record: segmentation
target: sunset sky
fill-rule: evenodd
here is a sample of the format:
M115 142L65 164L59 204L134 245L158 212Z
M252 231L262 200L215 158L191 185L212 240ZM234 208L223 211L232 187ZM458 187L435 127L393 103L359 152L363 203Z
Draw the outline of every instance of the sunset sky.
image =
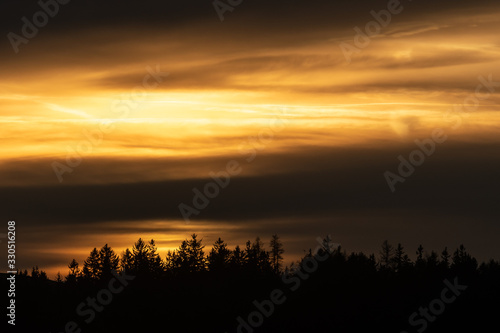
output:
M389 23L347 59L340 45L355 45L356 26L364 33L367 24L393 1L245 1L224 13L221 21L212 1L71 1L60 8L34 36L13 47L8 33L23 37L23 16L33 23L33 15L42 9L36 1L5 1L0 6L3 38L0 44L0 171L1 233L6 233L8 220L17 221L18 267L27 269L36 264L52 277L59 271L66 275L68 263L75 257L81 264L92 248L110 244L119 254L140 237L156 240L162 256L195 231L209 248L219 235L232 247L259 236L268 244L271 235L278 232L284 243L287 262L298 259L304 250L316 247L316 238L330 235L348 251L377 252L383 240L403 243L412 258L419 243L428 251L463 245L479 259L500 258L500 211L499 207L500 127L500 4L496 1L402 1ZM201 190L211 181L210 174L221 172L234 159L242 170L187 224L178 208L181 203L193 206L194 187ZM437 128L447 137L404 182L397 183L393 193L383 173L398 173L399 155L407 159L417 146L414 141L429 139ZM0 259L7 257L3 240Z

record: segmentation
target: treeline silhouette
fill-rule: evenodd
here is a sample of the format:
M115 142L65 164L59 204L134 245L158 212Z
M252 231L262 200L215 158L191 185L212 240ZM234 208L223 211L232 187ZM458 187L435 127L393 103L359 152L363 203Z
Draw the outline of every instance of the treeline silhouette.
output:
M168 252L163 259L159 254L154 240L145 241L140 238L132 247L119 255L106 244L100 249L94 248L83 263L71 260L67 276L58 275L56 281L49 280L44 272L34 266L30 276L26 270L17 275L18 328L22 331L44 330L49 332L132 332L153 329L169 332L361 332L369 330L377 332L459 332L484 330L496 322L500 302L500 263L493 260L480 264L468 253L463 245L453 251L425 252L421 245L415 250L416 259L412 260L401 244L394 246L385 240L378 254L347 253L329 237L324 238L315 250L310 249L300 260L287 266L283 264L284 247L278 235L273 235L267 245L259 238L231 250L220 237L206 253L202 241L194 233L174 251ZM441 299L446 281L464 286L458 297L437 312L435 299ZM427 316L418 312L430 306L439 314ZM128 277L122 288L117 278L120 274ZM418 313L410 323L410 315ZM107 292L111 288L120 292Z

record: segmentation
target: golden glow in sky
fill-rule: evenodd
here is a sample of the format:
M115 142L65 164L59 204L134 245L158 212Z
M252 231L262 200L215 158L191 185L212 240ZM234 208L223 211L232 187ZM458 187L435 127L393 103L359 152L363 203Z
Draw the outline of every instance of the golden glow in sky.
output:
M216 16L183 23L162 21L166 26L143 23L94 26L87 23L81 27L61 20L72 32L44 30L14 55L11 49L2 51L0 85L1 171L4 175L3 186L15 188L45 186L130 184L143 182L184 181L207 178L208 173L232 158L244 156L249 150L256 149L263 155L275 157L245 167L243 177L282 175L293 169L281 156L313 151L318 148L388 150L399 145L412 145L415 139L429 138L434 128L443 128L452 143L495 145L499 140L500 45L498 34L500 26L498 5L481 6L472 12L466 6L413 12L409 6L347 62L339 45L353 42L355 25L362 27L372 18L368 12L345 13L345 18L317 9L317 18L298 15L303 21L289 22L279 16L257 23L255 16L244 16L243 6L221 25ZM103 236L92 239L95 244L90 248L85 240L72 239L74 256L78 256L104 244L112 233L117 252L131 246L140 230L105 230L106 223L122 224L119 218L110 222L105 215L102 219ZM156 227L167 219L160 216L133 217L144 222L143 238L155 236L161 251L177 247L178 241L187 237L187 229L177 228L168 237ZM68 165L68 156L78 156L82 162L63 175L64 183L57 176L52 162ZM210 237L216 237L219 230L207 220L197 225ZM62 257L70 240L46 251ZM230 230L241 246L245 237L235 234L236 227ZM396 167L400 152L390 155ZM58 261L48 272L63 268Z
M479 76L487 77L499 67L499 47L494 42L498 25L496 15L490 14L468 19L450 17L437 23L430 21L392 24L347 65L338 46L339 37L321 41L316 38L301 44L243 52L242 47L215 55L218 45L197 45L204 53L172 52L177 48L192 48L196 37L182 45L154 44L142 49L140 44L115 61L107 63L85 61L84 50L67 50L55 40L54 56L22 67L16 58L0 82L4 93L0 97L3 134L0 154L5 158L65 155L66 147L76 145L81 139L83 131L92 131L101 122L110 122L114 128L91 153L95 156L190 156L230 154L246 137L255 135L277 117L287 122L286 127L275 140L273 150L305 144L322 145L348 145L404 137L411 131L427 131L434 126L448 126L441 116L455 104L462 104L465 97L475 91ZM491 125L498 122L496 96L482 101L460 132L470 134L492 130ZM86 51L120 55L129 44L103 49L97 44ZM141 84L148 73L147 66L154 71L155 67L164 73L157 82L150 76L146 88ZM64 51L74 53L76 64L57 61L58 53ZM21 135L29 129L30 136ZM169 47L171 51L159 57ZM190 35L189 27L183 34Z

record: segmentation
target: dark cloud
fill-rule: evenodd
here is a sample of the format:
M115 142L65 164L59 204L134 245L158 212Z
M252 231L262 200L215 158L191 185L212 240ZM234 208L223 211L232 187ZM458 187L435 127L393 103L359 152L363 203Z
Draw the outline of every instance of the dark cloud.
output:
M83 88L128 89L139 84L144 76L146 65L160 64L162 69L171 73L167 82L158 89L169 91L179 89L213 89L248 90L319 93L332 91L327 82L320 85L310 82L306 86L294 85L287 80L297 73L308 74L312 77L323 71L331 71L333 86L343 86L333 91L347 91L390 87L379 81L365 85L345 81L345 60L338 46L341 41L352 41L355 26L362 26L373 18L369 11L387 8L387 1L317 1L313 4L303 1L260 1L244 2L233 11L227 13L227 19L221 24L210 1L191 1L185 2L149 0L141 3L126 1L104 3L95 1L85 2L72 1L60 8L60 12L26 45L20 46L26 50L14 54L7 38L3 39L0 55L5 58L2 65L3 80L16 83L18 91L22 91L24 83L59 77L57 84L66 90ZM466 37L470 29L460 22L448 27L442 22L467 17L470 11L476 16L496 11L497 4L492 1L445 1L437 3L423 0L403 3L405 9L380 36L387 42L402 34L411 34L433 26L440 29L427 31L422 38L429 38L430 46L434 35L455 37L458 32ZM476 51L433 46L431 50L419 45L409 58L395 58L392 49L387 54L387 44L377 44L379 38L349 66L349 71L384 70L432 69L453 66L486 64L496 59L496 53L488 49ZM35 1L27 5L12 0L2 4L4 36L10 31L18 32L22 24L20 18L38 10L38 5ZM394 80L388 84L410 89L416 86L451 90L464 83L449 73L440 81L429 85L427 77L413 80ZM260 78L274 74L278 79L267 82L256 80L237 80L242 77ZM99 75L86 76L89 71Z
M316 1L312 4L306 1L245 1L232 12L225 13L227 18L222 24L219 20L211 1L195 1L149 0L140 2L132 1L73 1L61 6L58 14L49 20L49 24L41 29L40 35L72 36L83 30L104 32L121 28L123 35L141 35L145 37L151 33L151 27L155 27L156 32L177 31L181 28L191 27L197 29L201 35L215 42L223 35L231 35L237 43L242 42L241 36L266 43L272 35L281 35L288 40L299 39L301 33L323 31L327 28L352 30L355 25L361 25L373 19L369 11L387 8L388 1L384 0L371 1L367 0L353 1ZM497 5L495 1L484 0L478 1L439 1L422 0L412 2L402 1L405 10L394 19L407 21L417 18L421 20L425 16L438 16L447 14L462 13L472 10L477 14L487 13L490 8ZM11 0L2 2L0 9L3 35L11 31L19 33L22 24L21 17L25 16L31 19L32 15L41 9L36 1L20 2ZM3 44L9 49L8 41L5 37ZM277 38L271 38L273 43L281 43Z
M494 208L495 197L494 192L499 179L495 171L500 161L494 152L498 149L498 144L454 144L448 142L437 147L437 151L403 184L398 184L396 193L391 193L383 175L386 170L397 172L399 154L406 156L417 146L403 146L384 149L310 148L298 152L285 154L259 155L254 163L247 165L243 158L238 158L243 168L242 176L231 179L231 184L203 210L198 219L228 220L259 219L284 216L296 216L334 212L365 211L404 211L431 216L454 215L469 216L493 221L499 214ZM58 184L54 178L54 185L25 187L3 187L0 198L9 209L3 219L14 218L28 221L34 225L40 224L95 223L107 221L158 219L172 220L181 218L177 205L182 202L191 204L194 188L202 188L209 179L182 179L161 181L84 185ZM109 161L106 168L100 168L97 162L92 166L100 169L92 173L112 174L116 165L137 175L152 170L158 171L158 161L151 160ZM246 175L252 168L265 166L269 171L257 175ZM220 166L211 171L224 169L224 163L212 163ZM127 173L122 171L125 180Z
M72 1L65 5L61 5L58 21L68 24L81 23L91 27L96 24L109 24L113 22L131 23L140 22L156 24L160 21L166 26L199 20L203 18L217 18L211 1L201 1L193 0L180 2L171 0L145 0L140 3L130 0L120 0L108 1L104 3L96 0L89 0L84 2ZM314 5L304 0L296 1L272 1L257 0L252 2L244 1L238 5L232 15L240 18L244 13L255 19L266 19L280 23L287 21L305 25L310 22L330 20L336 22L349 22L356 18L366 16L372 10L387 8L388 0L364 0L331 2L326 0L315 1ZM457 1L445 0L437 3L429 0L422 0L418 2L412 3L401 1L402 5L408 8L408 15L416 16L425 13L434 13L464 11L474 8L476 10L486 10L490 6L496 5L495 0L481 0L472 2L467 0ZM2 2L3 11L10 13L11 21L15 21L18 15L26 15L40 8L37 1L23 2L8 0ZM255 13L260 13L256 18Z

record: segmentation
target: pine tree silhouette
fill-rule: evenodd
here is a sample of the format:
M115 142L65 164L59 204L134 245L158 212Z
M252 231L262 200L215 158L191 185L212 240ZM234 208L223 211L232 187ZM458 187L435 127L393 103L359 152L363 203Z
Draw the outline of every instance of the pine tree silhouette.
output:
M271 258L272 268L275 274L279 274L281 271L283 258L282 255L284 252L283 244L282 244L278 235L274 234L270 242L271 252L270 250L271 256Z

